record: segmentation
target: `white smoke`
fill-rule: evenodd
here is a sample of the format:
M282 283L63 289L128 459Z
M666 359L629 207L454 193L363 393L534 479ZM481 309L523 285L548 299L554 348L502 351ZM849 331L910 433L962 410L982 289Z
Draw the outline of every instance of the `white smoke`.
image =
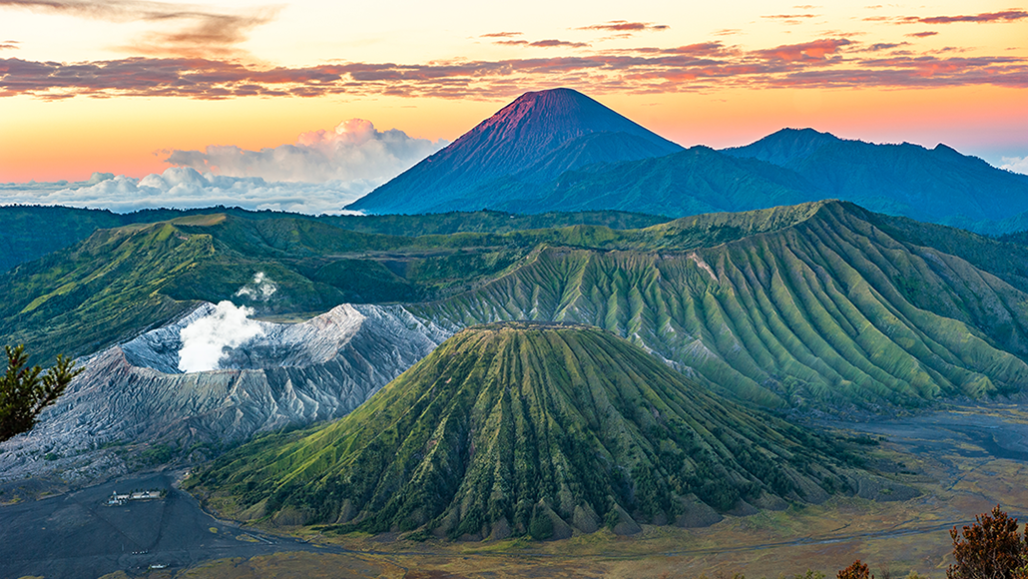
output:
M263 272L257 272L254 277L251 283L240 288L234 295L237 297L244 297L254 301L266 302L276 293L278 286Z
M181 330L180 335L182 345L179 355L178 369L186 373L209 371L219 369L221 360L228 354L224 350L239 347L264 334L261 324L249 318L254 314L254 309L244 306L239 308L229 301L222 301L217 305L212 313L191 323Z

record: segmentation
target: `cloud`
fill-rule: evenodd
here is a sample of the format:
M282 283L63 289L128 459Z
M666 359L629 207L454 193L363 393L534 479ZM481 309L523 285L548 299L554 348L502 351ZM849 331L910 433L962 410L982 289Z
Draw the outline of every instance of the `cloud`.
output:
M914 37L921 38L934 36L939 34L935 31L921 31L923 32L910 33L903 36L910 37Z
M216 12L200 10L194 5L139 0L0 0L0 7L20 8L38 12L68 14L80 17L115 22L145 21L157 25L163 29L152 31L124 49L139 54L187 56L223 56L238 53L234 46L246 40L250 30L274 20L281 6L263 6L235 12Z
M0 42L0 50L4 50L8 49L15 50L20 48L18 41L10 40Z
M531 42L524 40L505 40L495 41L494 44L503 45L517 45L546 48L557 47L568 47L577 48L591 46L587 43L565 41L556 39L548 39Z
M176 167L138 179L98 172L85 182L0 184L0 205L23 204L60 205L109 209L116 212L129 212L146 208L163 207L183 209L221 205L257 210L268 209L311 214L339 213L342 207L367 193L446 145L444 140L413 139L398 129L378 131L370 121L353 119L341 123L334 129L302 133L295 143L253 152L233 146L211 146L202 151L169 151L166 161Z
M221 360L227 356L226 349L240 347L265 333L260 323L250 319L254 313L254 309L244 306L238 307L229 301L221 301L210 314L192 322L180 331L181 348L179 352L178 368L185 373L219 370Z
M96 172L90 180L81 182L21 183L0 184L0 205L59 205L75 207L107 209L120 213L160 207L183 209L218 206L239 207L252 210L274 210L309 214L340 213L341 207L359 198L386 180L331 181L320 183L267 182L259 178L236 178L198 172L192 168L172 167L159 174L151 174L141 179Z
M665 30L671 27L666 25L638 22L631 22L623 20L615 20L601 24L586 26L577 28L574 30L592 30L612 32L625 32L630 33L646 31L654 31Z
M1028 156L1020 158L1016 157L1002 157L1003 164L999 168L1022 174L1028 175Z
M480 35L480 38L507 38L521 35L524 33L518 32L499 32L495 33L491 33Z
M804 14L787 14L769 15L761 16L761 18L766 19L770 19L788 21L797 21L800 19L807 19L816 18L820 15L806 13Z
M294 68L258 68L230 60L167 58L140 58L74 63L36 62L14 58L0 59L0 96L26 95L44 99L127 96L151 97L172 96L200 99L227 99L242 96L281 97L314 97L331 95L421 97L456 99L479 98L510 98L542 86L564 86L601 94L609 92L628 93L680 92L723 88L812 87L880 87L899 88L986 85L1028 88L1028 59L1017 56L983 56L971 59L927 51L904 53L905 59L873 59L875 47L841 36L753 51L712 41L676 48L639 47L576 53L572 56L484 60L459 59L426 63L386 63L346 62Z
M876 43L871 45L864 48L859 49L860 52L877 52L886 50L890 50L902 46L910 45L908 42L903 42L899 43Z
M301 134L296 143L254 151L244 150L234 146L208 146L204 152L175 150L165 160L170 164L232 177L257 177L270 181L297 181L312 182L368 180L375 181L392 178L448 144L445 140L414 139L397 129L378 131L369 120L351 119L341 123L333 130L319 130Z
M962 22L973 22L977 23L996 22L1008 22L1020 20L1028 18L1028 11L1018 10L1010 10L1006 11L989 13L983 13L975 15L955 16L942 16L917 19L918 22L929 24L944 24Z
M853 44L849 39L826 39L805 43L779 46L773 49L759 50L754 53L768 59L792 62L798 61L815 62L823 61L832 55L838 52L840 48Z
M867 17L862 20L876 22L888 22L896 24L936 24L1014 22L1019 20L1028 19L1028 11L1020 10L1008 10L999 12L981 13L976 15L942 16L927 17L909 16L891 17L883 16Z

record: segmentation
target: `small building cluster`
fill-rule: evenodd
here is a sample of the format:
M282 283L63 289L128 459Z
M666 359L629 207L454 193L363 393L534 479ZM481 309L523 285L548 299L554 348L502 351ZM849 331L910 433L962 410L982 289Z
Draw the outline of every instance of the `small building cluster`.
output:
M110 506L117 506L124 505L127 501L144 500L150 500L163 498L160 490L152 490L142 491L120 494L114 491L107 503Z

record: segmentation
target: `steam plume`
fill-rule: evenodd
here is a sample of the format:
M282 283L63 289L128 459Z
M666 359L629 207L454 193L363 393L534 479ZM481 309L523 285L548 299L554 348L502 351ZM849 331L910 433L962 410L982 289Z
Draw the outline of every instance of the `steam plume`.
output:
M226 355L225 349L238 347L265 333L259 323L249 318L255 313L251 307L238 307L229 301L221 301L210 315L194 321L180 331L182 347L179 353L179 370L188 373L215 370L220 367L220 362Z

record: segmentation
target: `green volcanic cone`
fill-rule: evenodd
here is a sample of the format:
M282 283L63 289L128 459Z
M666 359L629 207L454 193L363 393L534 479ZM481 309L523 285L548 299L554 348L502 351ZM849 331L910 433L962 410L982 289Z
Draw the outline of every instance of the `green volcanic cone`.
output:
M542 538L570 536L574 527L588 533L605 524L621 534L638 531L638 523L701 525L720 520L719 512L752 512L754 507L782 508L790 501L821 501L832 491L866 489L871 478L843 465L847 455L833 443L800 428L718 398L632 344L600 329L580 326L509 323L472 328L458 333L344 419L309 431L264 437L231 452L195 480L216 496L229 496L238 518L271 520L280 524L332 524L339 530L408 531L419 529L452 538L501 537L520 533Z

